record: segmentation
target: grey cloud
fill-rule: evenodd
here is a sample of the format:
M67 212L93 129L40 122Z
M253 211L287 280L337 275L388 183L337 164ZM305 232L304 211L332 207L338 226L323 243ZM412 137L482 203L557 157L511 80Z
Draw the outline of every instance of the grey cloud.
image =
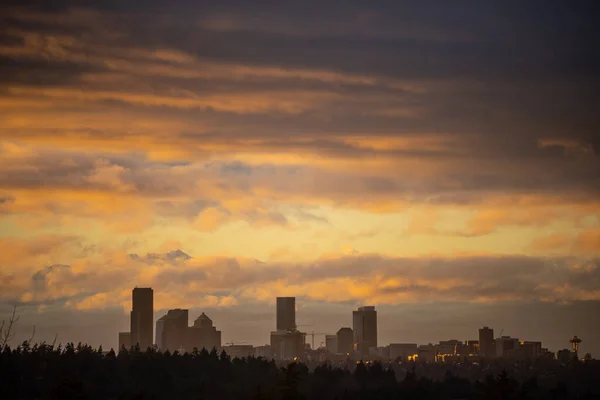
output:
M193 258L181 250L177 249L166 253L148 253L144 256L140 256L134 253L128 256L133 260L145 263L151 265L157 262L163 261L174 265L180 262L184 262Z

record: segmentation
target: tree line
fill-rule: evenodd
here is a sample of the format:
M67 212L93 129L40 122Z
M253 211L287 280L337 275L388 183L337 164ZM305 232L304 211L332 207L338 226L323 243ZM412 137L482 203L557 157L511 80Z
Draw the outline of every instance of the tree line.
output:
M142 351L138 348L105 351L83 344L73 345L35 344L25 343L13 349L5 345L0 354L0 399L237 399L289 400L296 399L337 399L341 400L368 399L562 399L570 398L589 399L600 399L600 391L597 387L600 369L596 362L576 363L562 367L552 388L542 387L534 377L520 383L506 371L473 381L447 371L443 379L437 381L417 374L413 365L400 380L392 367L376 362L369 364L359 363L352 369L323 364L311 369L299 362L278 367L274 361L253 357L231 359L224 351L202 349L183 354L152 350Z

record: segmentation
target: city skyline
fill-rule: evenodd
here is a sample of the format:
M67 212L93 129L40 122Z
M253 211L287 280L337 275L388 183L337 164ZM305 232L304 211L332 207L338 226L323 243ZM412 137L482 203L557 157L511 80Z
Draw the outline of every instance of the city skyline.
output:
M296 323L296 297L276 297L276 327L270 334L270 344L255 346L246 341L222 343L221 332L217 330L212 319L203 312L189 325L190 320L189 309L169 309L166 314L156 320L155 339L151 345L143 346L137 338L147 338L153 332L118 332L118 349L138 348L143 351L149 347L164 352L190 353L204 349L229 352L231 357L244 357L249 355L282 361L309 360L314 357L320 357L316 361L337 360L384 360L405 362L438 363L466 362L475 363L484 360L500 359L507 360L534 360L542 358L564 362L582 357L580 348L582 340L576 335L569 339L570 347L555 351L549 350L540 340L525 340L503 334L504 328L495 337L494 329L486 326L479 329L477 339L447 339L425 344L401 342L397 340L384 345L378 342L378 320L376 306L360 306L352 311L352 328L341 326L334 335L321 332L307 331ZM153 302L153 288L134 288L132 292L132 308L138 312L131 311L131 328L138 330L139 310ZM324 341L317 346L314 341L314 335L324 335Z
M377 307L377 345L398 341L409 344L474 339L483 326L560 351L575 334L582 339L582 352L600 356L600 236L600 134L597 129L600 86L595 2L468 1L459 5L437 1L323 1L267 2L238 0L206 1L10 0L0 7L0 320L9 316L15 303L21 316L15 340L25 340L35 324L37 340L81 341L108 348L117 346L120 334L156 330L156 321L173 309L187 310L191 319L205 313L214 323L197 329L222 334L221 341L267 345L276 329L276 297L296 296L296 328L315 333L315 346L344 327L355 328L351 310L364 306ZM131 306L134 287L154 289L152 315ZM498 351L511 351L514 341L507 340Z

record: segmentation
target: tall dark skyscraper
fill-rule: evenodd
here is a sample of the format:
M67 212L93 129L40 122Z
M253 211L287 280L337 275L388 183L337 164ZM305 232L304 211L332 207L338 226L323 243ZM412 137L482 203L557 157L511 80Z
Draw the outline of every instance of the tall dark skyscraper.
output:
M496 353L496 348L494 338L494 330L487 327L482 327L484 328L479 329L479 336L480 356L488 358L495 357Z
M277 331L293 331L296 329L295 310L295 297L277 297Z
M167 314L156 321L156 343L159 350L164 351L168 350L172 352L185 348L188 336L188 321L189 311L186 309L175 309L171 310L168 310Z
M138 343L141 350L145 350L153 345L153 288L134 288L132 293L131 330L131 345L134 346Z
M377 313L374 306L365 306L353 311L353 320L354 342L358 351L362 355L369 355L369 347L377 347Z

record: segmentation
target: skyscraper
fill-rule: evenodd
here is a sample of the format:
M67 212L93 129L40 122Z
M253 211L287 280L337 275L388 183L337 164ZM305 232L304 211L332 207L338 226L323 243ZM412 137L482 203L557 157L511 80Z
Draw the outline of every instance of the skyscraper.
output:
M369 355L369 348L373 347L377 347L377 313L374 306L363 306L354 311L353 312L353 321L354 341L356 348L361 355Z
M130 317L131 329L130 328L132 346L139 345L140 349L144 351L149 347L153 346L153 288L139 288L135 287L132 292L132 309Z
M171 310L168 310L167 314L157 320L156 324L157 332L157 346L162 351L168 350L172 352L185 348L187 339L188 327L188 317L189 313L187 309L175 309Z
M487 358L491 358L496 356L496 347L494 339L494 331L486 326L479 330L479 340L480 356Z
M277 331L292 331L296 330L295 309L295 297L277 297L277 317Z

